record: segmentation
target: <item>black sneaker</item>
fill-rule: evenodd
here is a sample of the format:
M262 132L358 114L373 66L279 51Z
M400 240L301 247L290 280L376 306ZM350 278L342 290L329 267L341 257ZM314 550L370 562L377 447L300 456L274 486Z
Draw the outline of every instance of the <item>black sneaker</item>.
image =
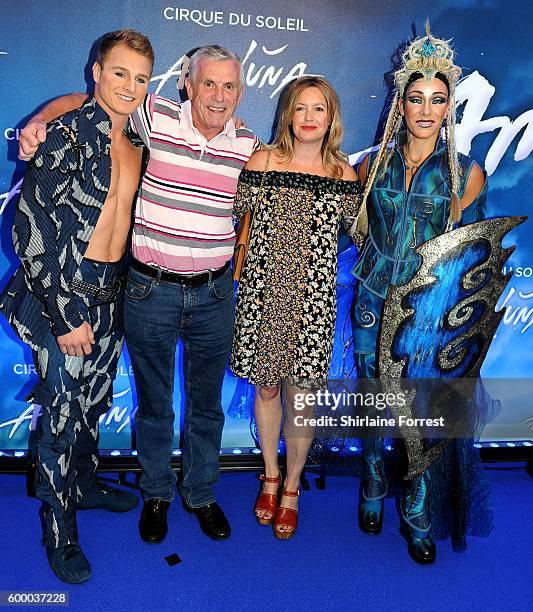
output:
M115 488L101 482L97 482L93 491L83 496L81 500L77 502L75 506L76 510L97 509L101 509L117 513L130 511L138 505L138 497L134 492L123 489Z
M91 568L88 561L83 552L78 544L70 544L57 548L53 548L47 545L45 547L50 567L61 581L74 584L82 583L88 580L92 576Z

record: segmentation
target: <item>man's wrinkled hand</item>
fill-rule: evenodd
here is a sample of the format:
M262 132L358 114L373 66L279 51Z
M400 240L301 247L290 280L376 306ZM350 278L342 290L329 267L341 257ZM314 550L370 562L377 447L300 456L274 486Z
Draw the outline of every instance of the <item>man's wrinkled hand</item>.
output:
M92 345L95 342L94 335L91 325L85 321L81 326L66 334L57 337L57 342L62 353L71 356L81 356L91 354L92 350Z
M19 159L25 161L31 160L35 154L40 143L44 142L46 139L46 122L36 119L32 119L22 130L20 133L19 142Z

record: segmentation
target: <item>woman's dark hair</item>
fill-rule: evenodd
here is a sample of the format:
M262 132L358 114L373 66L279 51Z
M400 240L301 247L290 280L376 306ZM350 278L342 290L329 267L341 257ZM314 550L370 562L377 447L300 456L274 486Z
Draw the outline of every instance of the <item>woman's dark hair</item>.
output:
M406 84L403 95L404 100L405 100L408 90L413 83L418 80L424 78L424 75L420 72L413 72L409 78ZM446 86L449 92L449 84L448 80L444 74L437 72L434 77L442 81Z

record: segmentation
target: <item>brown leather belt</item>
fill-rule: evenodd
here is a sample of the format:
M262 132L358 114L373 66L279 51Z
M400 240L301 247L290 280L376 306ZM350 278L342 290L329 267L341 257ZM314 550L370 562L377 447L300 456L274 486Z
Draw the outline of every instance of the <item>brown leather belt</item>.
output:
M205 272L195 275L189 276L163 270L147 265L132 257L130 263L131 268L143 274L155 279L159 279L165 282L175 283L189 287L196 287L207 283L223 275L228 270L230 263L229 261L223 266L217 270Z

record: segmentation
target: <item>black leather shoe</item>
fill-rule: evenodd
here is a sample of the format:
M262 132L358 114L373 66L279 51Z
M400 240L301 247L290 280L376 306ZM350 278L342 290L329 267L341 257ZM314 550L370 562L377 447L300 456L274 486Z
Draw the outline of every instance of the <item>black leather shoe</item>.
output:
M228 521L218 503L214 502L198 508L190 508L184 500L183 507L189 512L195 514L198 519L200 527L205 534L213 539L220 540L228 538L232 532Z
M141 539L146 542L154 543L158 543L164 540L168 532L167 519L167 511L171 502L160 499L150 499L144 503L139 524L139 531Z
M417 563L425 565L435 563L437 552L435 543L432 537L429 533L424 534L420 533L416 530L411 528L402 521L400 532L406 540L408 544L408 552L412 559Z

